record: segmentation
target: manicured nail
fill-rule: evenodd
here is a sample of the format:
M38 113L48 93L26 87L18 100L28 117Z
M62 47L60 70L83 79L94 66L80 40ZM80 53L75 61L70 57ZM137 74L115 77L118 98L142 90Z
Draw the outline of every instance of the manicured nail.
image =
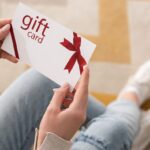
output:
M6 24L8 25L3 26L1 30L3 31L1 32L6 32L10 30L10 24Z
M58 88L54 88L53 91L54 92L58 90Z

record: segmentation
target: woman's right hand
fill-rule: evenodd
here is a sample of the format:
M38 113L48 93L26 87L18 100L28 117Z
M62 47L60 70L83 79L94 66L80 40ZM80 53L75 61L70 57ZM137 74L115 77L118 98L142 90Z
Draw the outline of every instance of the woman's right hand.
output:
M1 47L5 38L8 34L10 30L10 27L11 19L0 19L0 58L6 59L14 63L17 63L18 61L18 59L9 54L3 50L2 51Z
M37 144L39 149L43 142L48 132L53 133L62 138L66 140L70 140L76 132L84 122L86 118L87 107L88 103L88 93L89 75L89 71L88 67L85 67L83 72L81 76L81 78L71 104L70 104L68 108L64 109L61 109L63 102L69 91L69 85L67 84L57 89L55 89L53 98L52 99L44 115L40 124L38 139L38 143Z

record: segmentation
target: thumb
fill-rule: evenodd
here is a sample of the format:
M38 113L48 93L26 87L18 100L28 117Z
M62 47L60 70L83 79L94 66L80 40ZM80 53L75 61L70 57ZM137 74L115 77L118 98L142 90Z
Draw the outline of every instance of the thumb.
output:
M0 50L0 58L6 59L14 63L17 63L18 61L18 59L13 56L2 50Z
M57 89L54 89L54 94L50 104L51 106L49 107L52 107L60 109L64 99L69 91L70 87L68 83L65 83L63 86Z
M6 37L9 32L10 28L10 24L7 24L1 28L0 29L0 40L2 40Z

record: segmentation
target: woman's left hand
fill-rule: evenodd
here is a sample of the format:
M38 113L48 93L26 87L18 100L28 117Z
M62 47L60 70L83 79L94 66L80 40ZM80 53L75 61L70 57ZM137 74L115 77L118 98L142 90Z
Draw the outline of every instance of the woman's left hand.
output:
M5 38L8 34L10 30L10 27L11 19L0 19L0 58L6 59L14 63L17 63L18 61L18 59L9 54L3 50L1 50L1 47Z

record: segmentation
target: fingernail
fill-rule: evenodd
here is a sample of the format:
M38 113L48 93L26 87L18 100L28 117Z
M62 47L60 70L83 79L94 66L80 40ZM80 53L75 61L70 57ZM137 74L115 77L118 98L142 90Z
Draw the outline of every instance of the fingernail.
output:
M64 88L70 87L71 86L67 83L65 83L61 86Z
M58 90L58 88L54 88L53 91L54 92Z
M88 68L88 65L86 65L84 66L83 67L84 70Z
M10 24L6 24L8 25L3 26L1 30L3 31L1 32L6 32L10 30Z

